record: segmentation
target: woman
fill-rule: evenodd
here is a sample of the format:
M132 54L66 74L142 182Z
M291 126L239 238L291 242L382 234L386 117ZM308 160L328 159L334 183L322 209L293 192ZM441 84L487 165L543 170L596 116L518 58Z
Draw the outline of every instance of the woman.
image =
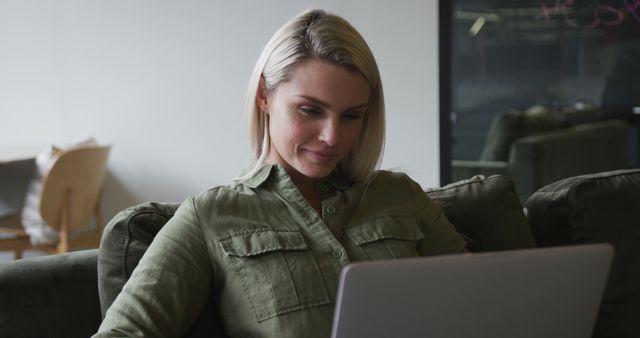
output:
M252 124L252 137L257 157L256 166L231 185L214 188L184 202L175 215L158 234L121 293L107 313L97 337L124 336L181 336L212 297L216 298L226 331L230 336L279 337L329 337L340 271L348 262L462 252L466 244L446 219L441 209L430 200L417 184L405 175L375 170L381 158L384 133L384 113L382 87L374 58L362 37L344 19L316 10L303 12L285 24L268 43L258 62L251 80L248 97Z

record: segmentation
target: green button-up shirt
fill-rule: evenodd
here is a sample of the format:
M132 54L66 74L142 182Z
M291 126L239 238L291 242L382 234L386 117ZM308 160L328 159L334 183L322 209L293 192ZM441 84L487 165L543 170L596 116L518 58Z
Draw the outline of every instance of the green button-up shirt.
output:
M369 185L351 184L344 178L334 174L319 182L317 187L322 201L322 215L318 214L305 199L281 166L267 165L246 181L211 189L184 202L175 214L157 235L122 291L108 311L96 337L177 337L183 334L211 298L217 300L227 333L231 336L246 337L328 337L330 333L340 271L349 262L398 258L463 252L465 243L446 218L441 208L428 198L419 185L403 174L384 171L377 172Z

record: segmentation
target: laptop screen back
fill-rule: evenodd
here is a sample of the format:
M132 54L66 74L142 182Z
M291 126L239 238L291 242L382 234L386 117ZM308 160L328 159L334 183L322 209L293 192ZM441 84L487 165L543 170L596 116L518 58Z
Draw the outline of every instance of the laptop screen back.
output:
M382 261L351 264L343 269L339 287L332 334L333 338L420 337L438 338L465 337L527 337L544 338L591 337L613 254L613 247L607 244L577 246L418 258L393 261Z

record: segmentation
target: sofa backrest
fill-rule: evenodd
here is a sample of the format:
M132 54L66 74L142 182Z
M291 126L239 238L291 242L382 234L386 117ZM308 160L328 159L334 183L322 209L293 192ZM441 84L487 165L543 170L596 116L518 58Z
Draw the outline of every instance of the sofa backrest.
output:
M540 246L552 246L608 242L615 246L615 255L593 337L640 337L640 258L640 169L629 169L573 177L555 182L540 189L527 200L529 220L535 239Z

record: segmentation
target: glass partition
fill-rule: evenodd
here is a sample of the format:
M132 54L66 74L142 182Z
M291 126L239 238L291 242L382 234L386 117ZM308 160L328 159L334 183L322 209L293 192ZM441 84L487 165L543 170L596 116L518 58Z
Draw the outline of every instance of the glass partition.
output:
M440 0L441 121L442 183L467 177L474 173L520 175L517 170L535 175L540 168L527 164L527 168L517 167L530 160L524 159L524 151L538 151L531 137L550 132L562 133L591 124L613 119L625 121L629 127L627 149L616 146L617 150L626 152L628 166L638 166L638 117L640 113L640 61L640 0L538 0L532 1L512 0L479 1L471 0ZM585 165L584 169L569 169L567 164L562 169L546 168L558 173L544 178L533 178L529 190L547 183L548 179L610 168L605 165L589 168L589 163L574 163L570 166ZM566 146L565 151L588 151L575 142L573 147ZM618 141L603 140L614 147ZM516 144L534 149L519 149ZM624 164L612 164L611 169ZM546 158L548 153L535 156Z

